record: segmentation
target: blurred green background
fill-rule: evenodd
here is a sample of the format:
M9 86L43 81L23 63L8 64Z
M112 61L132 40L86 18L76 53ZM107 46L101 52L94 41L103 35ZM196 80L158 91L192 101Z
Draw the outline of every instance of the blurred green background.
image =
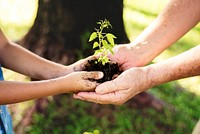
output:
M108 134L156 134L190 134L195 124L199 120L200 114L200 106L199 108L200 100L200 76L180 80L160 85L153 88L147 91L166 103L166 108L161 112L151 107L139 108L130 107L125 104L121 106L103 106L100 111L104 110L102 114L95 114L96 110L92 113L87 112L87 109L93 107L93 104L76 100L62 100L61 102L62 107L56 105L51 99L51 97L47 98L51 101L46 110L45 115L41 114L35 113L33 119L32 124L25 128L24 133L36 134L47 133L57 134L64 133L81 134L85 132ZM28 31L33 24L37 13L38 1L36 0L0 0L0 26L4 33L13 41L20 40ZM155 18L167 3L169 1L163 0L124 0L124 22L127 33L131 41L147 27ZM200 24L199 24L189 32L182 38L156 58L153 62L158 62L181 53L199 44L200 44ZM22 102L24 103L10 105L9 107L13 116L13 125L16 126L23 117L24 113L26 113L28 108L33 105L34 101ZM3 69L5 78L7 80L12 80L29 81L29 78L9 70ZM111 108L114 111L110 111ZM97 131L93 132L95 130L99 130Z

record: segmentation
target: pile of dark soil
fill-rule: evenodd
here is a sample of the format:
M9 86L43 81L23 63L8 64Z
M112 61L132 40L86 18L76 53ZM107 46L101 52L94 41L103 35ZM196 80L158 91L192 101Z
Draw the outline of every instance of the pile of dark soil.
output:
M85 67L84 71L102 71L104 73L104 77L101 79L97 80L97 82L102 83L106 81L108 81L112 80L114 75L118 74L119 76L120 72L121 74L120 69L117 63L115 63L109 62L104 65L103 66L101 62L97 62L99 61L96 59L94 60L89 60L87 65Z

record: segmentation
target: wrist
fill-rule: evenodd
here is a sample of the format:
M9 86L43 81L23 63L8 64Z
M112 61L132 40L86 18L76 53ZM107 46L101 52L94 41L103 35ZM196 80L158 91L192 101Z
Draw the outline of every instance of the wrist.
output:
M148 66L143 66L145 67L134 67L129 70L130 72L129 71L130 77L130 83L132 86L133 88L134 86L133 90L138 89L138 92L142 92L145 91L154 86L157 84L156 81L155 82L152 75L153 71L152 68Z
M67 81L66 81L64 77L66 76L61 77L63 76L59 77L58 77L54 79L49 80L50 83L48 84L52 86L50 86L53 90L55 95L56 94L68 93L68 88L66 88L71 86L67 86L65 85L69 85L71 84Z
M171 75L170 70L171 72L171 66L166 65L168 64L159 63L155 63L157 64L152 64L145 67L148 73L147 76L150 82L151 87L153 87L167 82L171 80L171 76L169 75Z
M153 48L151 48L151 44L149 42L145 41L144 42L136 43L131 43L129 47L131 48L128 48L132 50L130 51L135 54L133 55L137 55L135 56L134 57L138 56L137 57L137 59L136 59L138 63L137 62L137 66L144 66L150 63L157 55L156 56L155 52Z
M60 67L55 70L50 72L48 77L45 79L52 79L64 76L69 74L73 72L72 68L69 66L64 66Z

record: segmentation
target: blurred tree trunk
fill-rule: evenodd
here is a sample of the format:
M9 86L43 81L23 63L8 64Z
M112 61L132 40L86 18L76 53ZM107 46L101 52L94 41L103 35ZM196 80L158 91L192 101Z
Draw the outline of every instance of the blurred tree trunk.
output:
M123 0L103 0L99 1L95 0L39 0L39 4L38 13L34 24L27 35L20 42L23 46L27 48L33 52L45 58L64 64L69 64L75 61L82 56L88 56L94 53L92 49L91 50L91 45L86 44L88 43L89 36L94 30L97 21L106 19L110 21L113 27L111 32L118 37L117 38L116 43L129 43L126 33L124 29L123 18Z

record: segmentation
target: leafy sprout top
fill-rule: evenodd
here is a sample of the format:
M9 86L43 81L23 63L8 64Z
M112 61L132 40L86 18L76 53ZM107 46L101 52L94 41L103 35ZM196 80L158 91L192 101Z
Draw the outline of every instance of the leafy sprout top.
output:
M112 28L112 26L109 21L105 19L104 21L102 20L96 23L100 25L99 29L96 29L95 27L96 32L93 32L90 37L89 40L89 42L94 41L93 48L94 49L96 49L94 55L99 55L98 62L102 62L103 66L104 65L109 62L109 60L107 56L109 52L113 54L114 54L113 49L113 48L115 45L114 38L116 38L113 34L109 33L105 33L102 31L106 28L110 28L108 27ZM95 41L93 40L97 39L99 41Z

